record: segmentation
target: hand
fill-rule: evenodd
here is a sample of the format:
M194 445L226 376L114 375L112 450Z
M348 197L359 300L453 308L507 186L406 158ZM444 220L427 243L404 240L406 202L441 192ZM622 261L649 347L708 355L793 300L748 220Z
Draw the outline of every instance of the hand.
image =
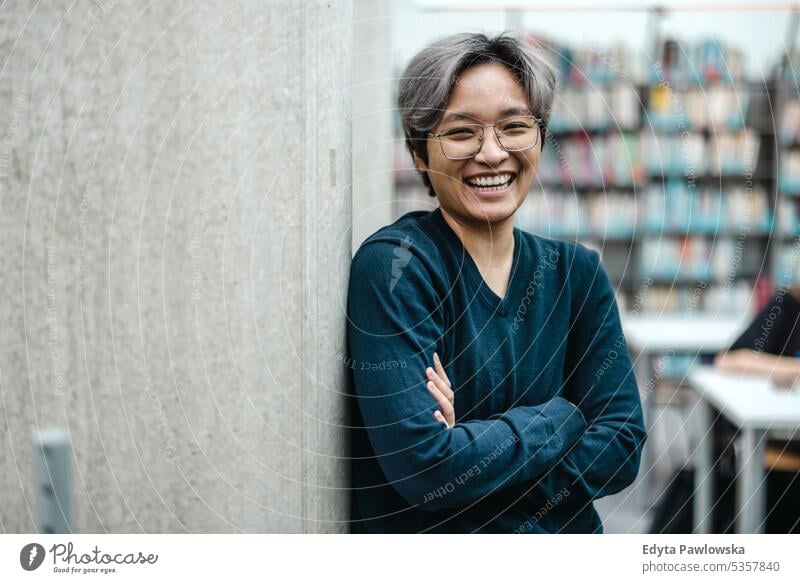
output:
M744 350L734 350L732 351L717 353L712 364L721 370L734 372L735 371L739 371L746 366L746 355Z
M724 371L763 375L769 376L779 386L791 386L800 375L800 360L793 357L781 356L758 352L747 349L739 349L720 354L714 359L714 363L719 369Z
M438 354L434 351L434 363L435 369L430 367L426 368L427 383L427 387L438 403L441 409L434 412L434 417L439 421L443 423L449 428L455 425L454 396L454 392L451 387L451 383L440 361Z

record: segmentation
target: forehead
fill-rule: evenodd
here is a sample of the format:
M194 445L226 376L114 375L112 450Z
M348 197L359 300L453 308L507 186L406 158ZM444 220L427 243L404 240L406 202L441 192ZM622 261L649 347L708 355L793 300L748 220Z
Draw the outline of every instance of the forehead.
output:
M508 68L500 63L484 63L471 67L462 73L455 83L442 118L443 122L453 119L466 119L454 114L467 113L477 121L493 121L506 114L531 113L526 93L522 85Z

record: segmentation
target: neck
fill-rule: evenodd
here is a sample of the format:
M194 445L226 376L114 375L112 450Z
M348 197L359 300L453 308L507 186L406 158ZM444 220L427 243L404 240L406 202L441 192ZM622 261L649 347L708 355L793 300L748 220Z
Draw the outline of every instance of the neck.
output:
M514 250L513 215L500 222L488 224L486 223L476 224L459 219L445 210L441 209L442 216L459 238L467 251L478 266L489 270L496 269L503 269L511 260Z

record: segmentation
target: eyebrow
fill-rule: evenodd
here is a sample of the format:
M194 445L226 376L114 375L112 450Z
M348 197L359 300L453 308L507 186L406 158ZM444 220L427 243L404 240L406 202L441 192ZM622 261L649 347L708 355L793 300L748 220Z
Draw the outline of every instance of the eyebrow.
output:
M476 122L478 118L478 115L470 112L452 112L443 119L441 123L445 123L460 119L465 119ZM527 108L514 107L503 110L500 114L501 118L508 116L521 115L532 115L532 112Z

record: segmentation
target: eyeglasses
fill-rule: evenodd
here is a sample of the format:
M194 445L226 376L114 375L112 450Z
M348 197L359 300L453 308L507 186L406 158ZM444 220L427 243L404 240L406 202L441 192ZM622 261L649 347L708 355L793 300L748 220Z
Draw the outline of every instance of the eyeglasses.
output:
M532 148L537 145L540 136L541 120L533 116L515 116L498 121L494 124L465 124L460 126L449 128L437 134L428 133L439 140L444 156L451 160L461 160L473 158L480 152L484 138L484 128L493 127L498 142L503 149L510 152L523 151Z

